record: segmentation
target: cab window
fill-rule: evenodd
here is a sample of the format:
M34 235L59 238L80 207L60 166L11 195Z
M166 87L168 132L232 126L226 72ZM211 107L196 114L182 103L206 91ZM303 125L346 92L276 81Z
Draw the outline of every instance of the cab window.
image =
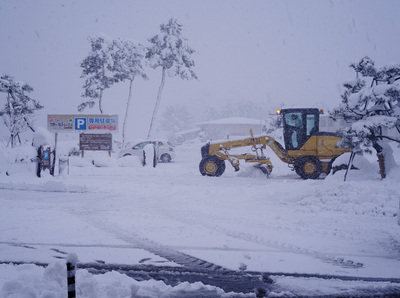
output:
M307 136L309 136L317 132L316 129L316 119L315 114L307 114L306 121Z

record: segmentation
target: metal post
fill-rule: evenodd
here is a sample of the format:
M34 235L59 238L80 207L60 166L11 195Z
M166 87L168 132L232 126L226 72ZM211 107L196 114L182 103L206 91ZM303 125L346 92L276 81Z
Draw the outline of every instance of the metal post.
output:
M50 172L53 177L55 173L56 162L57 158L56 159L57 146L58 134L59 133L55 132L55 142L54 151L53 160L53 164L50 169Z
M350 156L348 164L344 177L344 181L346 181L347 176L348 172L351 168L353 163L353 161L355 157L355 152L352 151Z
M68 298L75 298L76 296L75 277L76 267L77 261L78 263L78 258L76 254L69 254L67 257L67 264L66 262L67 270L67 276L68 294Z

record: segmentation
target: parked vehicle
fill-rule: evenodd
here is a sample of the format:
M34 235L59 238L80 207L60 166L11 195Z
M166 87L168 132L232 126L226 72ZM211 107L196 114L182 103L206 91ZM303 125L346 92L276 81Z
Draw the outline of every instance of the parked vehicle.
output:
M170 142L166 141L155 140L153 141L145 141L138 143L133 146L128 146L127 148L123 149L119 152L119 158L127 156L137 156L142 157L143 155L143 148L147 145L152 143L155 147L157 152L158 160L165 163L170 161L175 158L175 152L174 148Z

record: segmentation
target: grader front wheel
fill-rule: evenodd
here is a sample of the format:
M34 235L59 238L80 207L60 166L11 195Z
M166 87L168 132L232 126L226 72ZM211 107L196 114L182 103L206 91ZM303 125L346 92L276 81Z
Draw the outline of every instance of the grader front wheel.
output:
M225 169L225 164L224 160L222 160L215 156L209 156L202 159L199 165L199 168L200 172L203 176L207 175L208 176L220 176L224 173Z

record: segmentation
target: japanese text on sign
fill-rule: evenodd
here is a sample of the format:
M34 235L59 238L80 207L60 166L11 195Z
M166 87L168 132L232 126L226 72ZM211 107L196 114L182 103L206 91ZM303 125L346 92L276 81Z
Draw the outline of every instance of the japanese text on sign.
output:
M87 150L98 151L111 151L112 149L112 136L109 132L108 134L80 134L80 139L79 146L81 151Z
M118 132L118 115L48 115L48 130L55 132L76 132L80 133L89 131L90 132L100 133L103 132Z

